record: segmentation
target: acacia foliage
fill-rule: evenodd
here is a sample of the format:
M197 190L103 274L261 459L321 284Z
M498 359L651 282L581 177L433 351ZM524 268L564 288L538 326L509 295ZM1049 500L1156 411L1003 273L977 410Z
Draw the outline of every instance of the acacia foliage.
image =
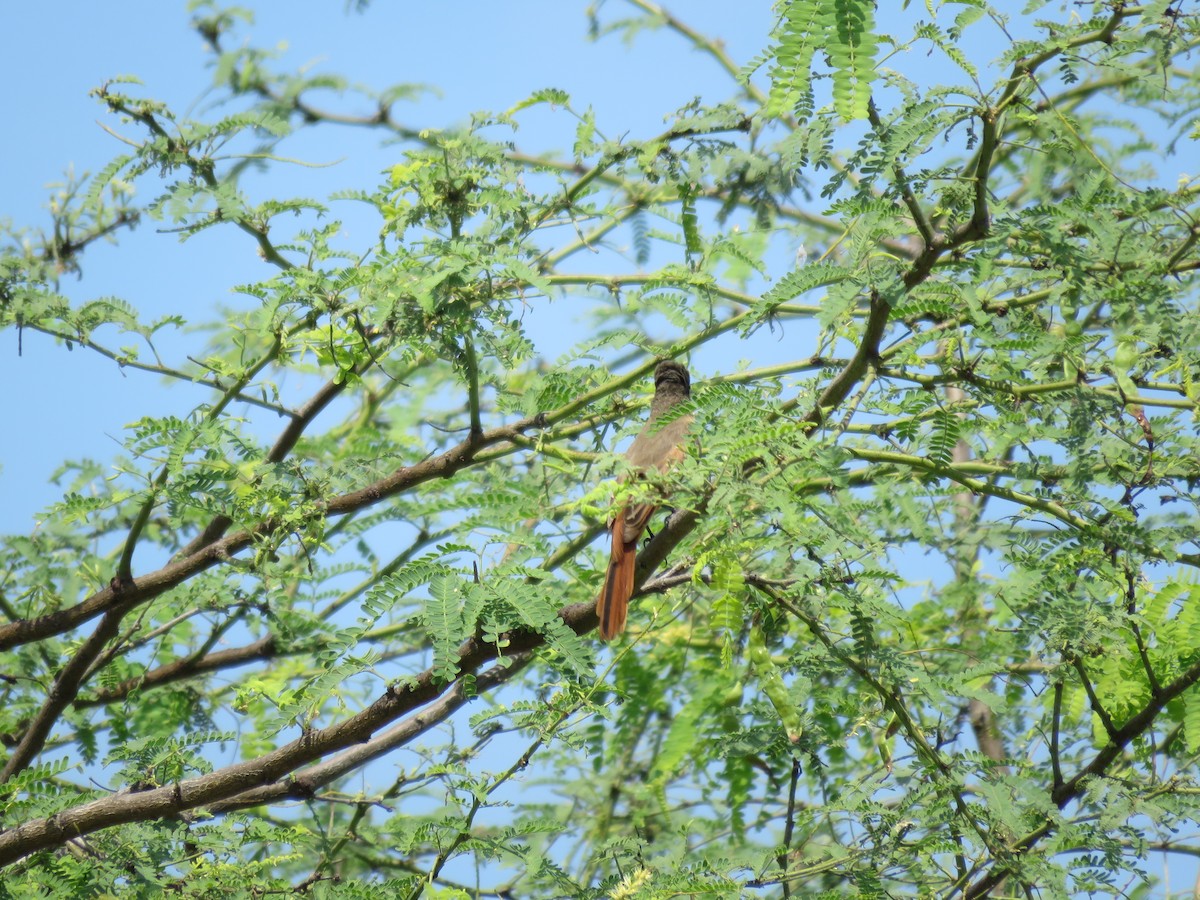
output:
M63 200L47 233L10 234L0 261L3 322L211 392L198 407L133 423L114 468L69 460L67 493L31 534L3 540L0 849L6 894L70 896L128 888L203 896L291 890L322 896L585 896L962 894L1147 891L1166 855L1200 853L1179 831L1195 824L1200 721L1196 530L1197 182L1164 180L1175 151L1195 153L1197 19L1179 2L1029 3L1019 16L978 0L912 9L907 36L878 33L869 2L786 1L762 57L743 67L667 10L636 0L632 19L595 21L596 31L667 27L730 72L731 98L680 109L660 134L615 138L562 91L547 90L452 133L399 122L394 89L366 95L378 111L360 118L315 100L336 78L274 71L270 56L237 36L241 13L199 3L195 27L210 43L229 115L194 121L121 82L95 91L132 145ZM147 323L120 297L72 304L57 279L82 269L88 245L148 219L183 235L236 228L265 269L195 358L160 359L152 341L184 316ZM656 356L692 358L698 442L670 478L676 512L645 551L629 640L600 653L591 634L616 435L634 429ZM255 202L238 186L249 161L278 156L296 130L352 125L401 142L385 179L344 196L374 213L379 238L354 246L340 233L334 205L294 196ZM569 155L531 155L511 141L526 109L546 104L571 124ZM575 304L587 335L547 363L530 331L555 301ZM775 333L788 354L782 364L735 364ZM948 62L954 78L928 84L926 55Z

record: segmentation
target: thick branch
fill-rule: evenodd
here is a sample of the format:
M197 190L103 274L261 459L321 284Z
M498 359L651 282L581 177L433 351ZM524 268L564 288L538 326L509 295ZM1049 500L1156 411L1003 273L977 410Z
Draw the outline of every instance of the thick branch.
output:
M1060 810L1083 795L1089 780L1104 776L1112 764L1120 757L1131 742L1148 731L1167 704L1200 681L1200 663L1196 663L1174 681L1168 685L1144 707L1121 726L1112 731L1108 742L1096 755L1091 762L1067 781L1056 785L1050 792L1050 798ZM1002 866L997 866L967 889L963 896L969 900L987 896L1008 874ZM1013 850L1018 853L1025 853L1055 830L1048 823L1016 842Z
M207 812L218 814L293 799L299 800L309 798L320 788L407 743L445 720L472 698L466 694L464 681L460 678L451 689L435 702L359 746L347 750L294 776L289 776L270 785L260 787L207 807ZM533 657L532 651L506 657L507 665L495 665L475 678L475 691L480 694L511 679L526 667Z
M126 586L132 579L132 559L141 534L147 524L154 509L158 505L160 492L167 482L170 471L165 463L151 485L150 490L138 512L126 538L118 564L115 583ZM206 421L216 421L231 402L253 379L260 371L276 359L282 347L282 338L277 334L269 349L251 365L247 367L223 395L203 416ZM294 419L289 428L297 424Z
M138 792L125 791L62 812L51 817L28 822L0 834L0 867L29 853L59 845L68 840L119 824L176 816L186 811L220 803L284 778L294 770L331 753L370 742L377 729L441 696L455 685L438 682L430 668L402 685L393 685L370 706L345 721L303 734L300 738L262 757L233 765L201 777ZM501 655L496 646L472 637L459 648L459 675L468 674ZM593 602L566 605L558 614L567 626L581 635L598 625ZM521 630L502 637L503 655L518 657L544 644L543 636ZM495 674L498 683L511 676L512 668Z
M350 379L344 378L340 381L331 380L324 385L296 412L283 430L266 456L266 463L277 463L286 458L309 425L349 384ZM200 550L223 536L233 521L228 516L218 515L209 524L202 533L181 550L178 556L185 557ZM359 372L366 367L365 363L360 365Z
M76 708L83 708L104 705L124 698L134 691L157 687L206 673L234 667L254 661L274 658L282 654L273 635L268 635L247 645L197 656L184 657L150 670L144 674L98 690L94 695L77 699L74 704Z
M828 411L841 404L873 363L878 359L880 343L890 315L890 308L882 297L873 292L870 297L868 318L858 350L847 365L823 391L816 405L806 419L815 426L823 422Z
M134 607L135 602L125 599L108 611L98 626L57 676L44 704L28 727L0 773L0 783L6 782L30 763L40 750L62 711L75 699L79 686L95 658L116 635L121 621L125 614Z
M0 626L0 651L65 632L123 602L138 604L154 598L201 572L227 559L249 546L257 536L271 533L274 522L266 521L247 531L238 532L206 546L157 570L118 586L115 582L73 607L30 619L21 620ZM359 510L435 478L448 477L472 463L481 448L512 441L526 431L550 419L532 417L487 431L479 442L464 441L445 451L413 465L405 467L374 483L331 500L326 506L326 515L339 515Z

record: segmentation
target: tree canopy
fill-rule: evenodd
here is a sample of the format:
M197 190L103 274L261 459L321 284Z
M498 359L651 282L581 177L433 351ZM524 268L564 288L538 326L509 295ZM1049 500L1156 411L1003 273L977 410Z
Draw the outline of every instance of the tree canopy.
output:
M658 133L631 134L553 86L449 130L424 127L397 114L404 87L352 87L329 73L285 70L249 38L246 11L195 1L193 26L210 48L216 101L183 113L127 78L96 87L117 156L58 195L47 227L5 225L0 246L0 324L12 339L38 332L152 383L203 389L203 400L130 423L113 460L63 458L62 499L0 545L0 894L369 897L987 896L1148 895L1199 855L1200 631L1197 406L1200 401L1200 176L1186 171L1196 158L1200 21L1182 0L996 3L931 1L882 12L869 0L781 0L759 57L744 60L651 0L611 1L580 14L602 41L661 29L728 73L728 92L670 111ZM78 300L92 246L142 226L166 242L231 231L260 259L257 281L227 284L235 303L148 319L120 295ZM657 360L689 363L695 422L685 461L662 476L622 480L621 447L641 426ZM595 597L607 563L606 522L619 504L670 489L670 502L640 552L628 634L608 646L596 639ZM388 170L332 197L311 200L289 144L315 129L368 131L393 152ZM522 122L546 112L562 153L522 145ZM343 230L348 206L373 229Z

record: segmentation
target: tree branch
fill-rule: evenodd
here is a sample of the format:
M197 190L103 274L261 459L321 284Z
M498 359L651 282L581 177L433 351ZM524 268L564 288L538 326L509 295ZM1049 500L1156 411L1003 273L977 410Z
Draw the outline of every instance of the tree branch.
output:
M293 799L307 799L322 787L409 742L442 722L472 699L465 691L465 680L460 677L440 699L360 745L344 751L323 762L270 784L252 789L207 807L207 812L218 814ZM506 656L504 664L494 666L476 676L475 687L479 696L511 679L524 669L533 658L531 650Z
M281 779L292 771L327 754L369 742L378 728L432 701L461 682L463 675L474 673L481 665L502 655L498 647L472 637L458 651L459 678L452 684L439 683L432 668L389 689L369 707L341 722L309 732L269 754L195 778L143 791L124 791L45 818L27 822L0 833L0 867L23 856L114 825L175 816L192 809L213 805ZM565 625L580 635L597 626L594 603L575 603L560 609L559 615ZM519 630L500 637L504 657L517 656L542 646L544 636ZM421 723L415 719L408 727L421 728ZM497 671L497 684L504 680Z

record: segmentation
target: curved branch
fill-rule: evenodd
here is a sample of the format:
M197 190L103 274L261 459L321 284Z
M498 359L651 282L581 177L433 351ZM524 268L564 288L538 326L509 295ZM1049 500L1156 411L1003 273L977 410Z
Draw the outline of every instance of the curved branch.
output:
M869 312L862 339L856 352L850 361L825 389L815 405L805 418L815 428L824 421L828 411L837 407L847 398L856 384L865 374L868 368L878 360L880 344L890 315L890 308L885 300L876 292L872 292L869 301Z
M1131 742L1151 728L1155 720L1168 704L1200 681L1200 663L1195 663L1121 726L1111 731L1108 743L1098 752L1091 762L1066 781L1053 787L1050 792L1050 798L1058 808L1062 809L1083 795L1090 780L1105 775L1112 764L1120 757ZM963 892L966 900L985 897L1008 875L1002 866L995 867ZM1018 840L1012 848L1014 853L1025 853L1056 830L1048 823Z
M134 691L157 687L206 673L234 667L258 660L272 659L282 655L274 635L268 635L248 645L198 656L192 655L178 659L149 671L144 674L98 690L94 695L76 699L74 705L77 709L104 705L124 698Z
M689 41L698 49L712 57L718 64L734 81L739 83L748 98L759 106L764 105L767 99L759 89L747 79L742 79L740 69L725 51L723 41L710 39L681 20L664 7L648 0L627 0L633 5L651 15L661 19L663 23Z
M272 533L276 524L270 519L251 529L209 544L187 557L138 579L114 577L109 586L72 608L0 627L0 650L65 631L102 612L106 617L58 676L51 693L0 775L1 783L29 764L40 750L60 712L74 701L91 665L110 639L116 636L122 618L129 611L249 546L255 538ZM534 417L487 432L477 441L470 438L448 451L403 469L367 487L327 503L326 516L350 512L373 504L431 479L449 476L472 463L479 450L494 443L511 442L514 436L545 421L544 417Z
M123 791L42 819L30 821L0 833L0 867L8 864L32 852L60 845L65 841L119 824L175 816L192 809L212 806L281 779L297 768L332 753L370 742L377 729L428 703L462 683L462 675L472 674L482 665L501 656L499 648L473 637L461 646L458 653L459 678L453 684L439 683L432 668L399 685L391 685L379 699L347 720L309 732L271 753L195 778L143 791ZM580 635L598 625L593 603L576 603L562 608L558 613L565 625ZM543 635L520 631L503 635L500 642L505 658L526 653L544 644ZM497 684L510 677L510 669L495 673ZM416 719L409 727L418 727Z
M316 392L305 405L295 412L291 420L281 433L264 459L269 463L278 463L285 459L309 425L347 386L349 379L344 378L340 381L331 380ZM223 535L232 523L232 519L223 515L217 515L202 532L179 552L177 556L186 557L209 545ZM369 361L358 366L359 374L368 367Z
M118 633L121 620L136 605L136 601L125 599L108 611L97 627L57 676L45 702L28 727L0 773L0 783L5 783L30 763L40 750L62 711L74 700L79 687L94 660Z
M228 559L252 544L255 538L270 534L275 526L273 520L267 520L248 530L239 532L207 545L152 572L121 584L111 583L75 606L31 619L0 625L0 651L65 632L121 603L141 603L154 598L201 572ZM325 506L326 516L340 515L367 507L432 479L448 477L472 463L481 448L512 441L526 431L555 420L556 415L528 417L513 424L488 430L479 442L464 441L445 451L413 465L404 467L372 484L329 501Z
M464 679L460 678L439 700L359 746L347 750L296 775L291 775L272 784L256 788L207 807L207 812L219 814L291 799L301 800L311 797L320 788L407 743L445 720L473 697L466 692ZM506 657L506 665L496 665L480 674L475 679L475 690L480 694L507 681L524 669L533 658L532 652L526 651Z

